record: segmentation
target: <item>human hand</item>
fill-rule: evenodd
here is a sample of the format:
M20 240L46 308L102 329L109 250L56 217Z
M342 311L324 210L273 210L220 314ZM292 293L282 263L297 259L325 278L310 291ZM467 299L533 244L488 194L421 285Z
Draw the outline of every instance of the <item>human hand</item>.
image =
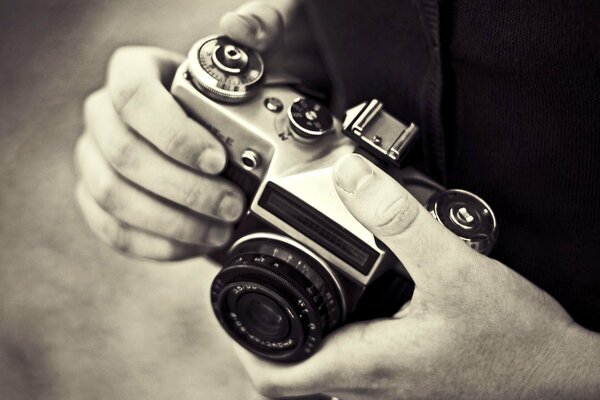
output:
M258 391L269 397L295 396L322 392L343 399L481 399L554 398L558 397L575 398L594 397L594 391L582 383L582 376L595 370L589 367L591 357L582 356L582 349L598 347L597 337L592 342L550 296L504 265L473 250L440 224L400 185L382 171L358 155L351 155L339 160L334 171L337 193L354 217L387 245L401 260L416 284L411 304L392 318L352 324L336 330L326 338L321 348L310 358L300 363L288 365L273 363L257 357L236 345L239 355Z
M183 60L182 56L161 49L145 47L127 47L116 50L109 63L106 86L88 97L84 107L85 131L76 145L76 161L81 175L77 190L77 199L85 217L92 229L102 240L124 252L152 259L177 259L205 253L225 244L230 238L234 222L243 214L245 207L243 191L218 175L227 164L224 146L205 128L188 117L167 89L178 66ZM275 45L296 3L291 0L247 3L235 12L225 14L220 22L222 31L233 39L262 51L267 51Z

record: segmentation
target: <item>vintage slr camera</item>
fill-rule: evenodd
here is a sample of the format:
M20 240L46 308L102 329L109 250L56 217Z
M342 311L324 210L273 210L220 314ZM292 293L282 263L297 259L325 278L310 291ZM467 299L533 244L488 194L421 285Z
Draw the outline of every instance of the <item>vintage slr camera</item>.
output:
M228 152L228 165L223 175L240 186L247 195L249 208L236 230L235 239L229 249L212 255L223 267L212 283L211 300L216 316L225 330L240 344L255 354L276 361L296 361L309 357L317 348L325 335L348 321L390 315L411 297L413 285L398 259L348 212L337 195L331 176L333 163L344 154L361 151L398 180L431 211L432 216L480 252L487 253L493 245L496 235L496 222L492 209L477 196L463 190L445 190L438 184L411 168L400 168L399 164L417 135L417 126L403 124L384 111L379 101L371 100L348 110L342 124L322 105L299 90L297 81L280 76L267 76L262 59L258 53L221 36L212 36L201 40L192 47L187 60L178 70L171 91L188 113L223 142Z

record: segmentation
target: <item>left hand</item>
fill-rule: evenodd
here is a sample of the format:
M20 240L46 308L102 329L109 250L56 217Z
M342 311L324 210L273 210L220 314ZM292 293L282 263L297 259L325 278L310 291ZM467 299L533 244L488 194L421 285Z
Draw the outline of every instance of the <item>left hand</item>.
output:
M208 253L224 246L230 239L234 224L245 213L245 194L232 182L219 175L226 165L227 155L222 143L207 129L189 116L168 90L178 67L185 57L162 49L130 46L117 49L109 62L106 86L88 97L84 106L85 133L79 138L75 151L75 157L80 175L77 191L77 201L85 218L93 232L107 244L131 255L158 260L174 260ZM291 20L300 0L265 0L245 3L233 12L226 13L220 21L221 31L232 39L263 52L275 50L283 35L285 22Z
M338 194L353 216L387 245L400 259L415 282L416 288L410 306L392 318L347 325L330 334L316 354L301 363L286 365L265 361L237 346L239 355L258 391L266 396L275 397L325 393L345 400L356 399L551 398L566 394L564 382L572 373L565 362L573 348L573 332L577 327L558 303L543 291L501 263L476 252L440 224L400 185L382 171L358 155L349 155L338 162L334 174ZM575 393L571 398L582 398Z

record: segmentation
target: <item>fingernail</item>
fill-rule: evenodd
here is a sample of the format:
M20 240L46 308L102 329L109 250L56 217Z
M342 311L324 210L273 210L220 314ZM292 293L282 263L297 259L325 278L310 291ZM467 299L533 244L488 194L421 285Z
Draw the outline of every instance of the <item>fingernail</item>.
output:
M207 147L200 155L198 159L197 165L200 170L206 173L211 174L215 174L220 172L224 168L225 164L225 158L223 152L217 149L211 147Z
M258 18L252 15L243 14L232 12L226 13L229 18L235 18L238 24L242 24L247 31L246 34L252 36L256 36L261 29L261 24Z
M335 181L338 187L347 192L354 194L366 183L370 180L374 173L369 163L362 157L355 154L351 154L339 160L336 165L334 171Z
M227 221L235 221L240 217L243 212L244 206L244 201L242 197L236 194L232 193L226 193L222 199L219 205L217 213L220 217Z
M209 229L206 240L207 244L215 246L220 246L226 243L229 238L229 229L225 226L219 224L215 224Z

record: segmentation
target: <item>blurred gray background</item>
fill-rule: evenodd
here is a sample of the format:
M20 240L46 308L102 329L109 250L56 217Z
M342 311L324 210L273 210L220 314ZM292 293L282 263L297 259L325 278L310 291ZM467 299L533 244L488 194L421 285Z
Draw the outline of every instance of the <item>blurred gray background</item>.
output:
M0 399L246 399L254 397L250 384L207 306L208 286L216 269L204 260L192 260L180 263L158 264L129 259L112 251L95 239L81 218L74 200L75 174L72 159L73 145L82 128L81 105L86 95L102 84L108 57L116 47L126 44L156 45L183 52L198 38L215 31L220 14L237 6L241 0L202 1L116 0L90 1L62 0L0 0L0 263Z

